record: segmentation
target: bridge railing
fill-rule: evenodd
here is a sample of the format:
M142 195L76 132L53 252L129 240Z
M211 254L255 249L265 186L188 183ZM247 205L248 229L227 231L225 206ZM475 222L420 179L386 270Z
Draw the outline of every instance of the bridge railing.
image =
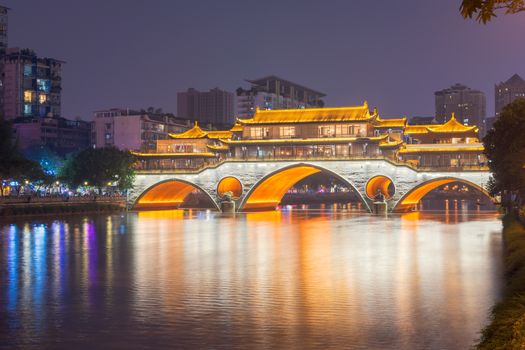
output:
M359 161L382 160L398 166L406 166L416 171L434 172L439 171L446 172L469 171L487 171L488 167L482 164L459 164L453 167L449 166L420 166L412 162L379 155L352 155L351 157L347 156L305 156L303 157L281 156L225 158L205 160L201 163L194 165L179 166L176 163L154 162L137 163L135 169L136 173L182 173L186 174L193 173L198 173L206 169L215 168L226 162L248 162L289 161L299 162L318 161Z

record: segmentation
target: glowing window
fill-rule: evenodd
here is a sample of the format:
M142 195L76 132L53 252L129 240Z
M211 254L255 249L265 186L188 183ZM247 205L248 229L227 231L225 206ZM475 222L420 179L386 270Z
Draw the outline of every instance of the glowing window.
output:
M37 79L37 82L38 90L44 92L49 93L50 91L50 81L45 79Z
M25 104L24 107L24 115L31 115L32 113L32 106L29 104Z
M279 132L281 137L284 138L291 138L295 137L295 127L293 126L282 126L284 127L280 127Z
M28 90L27 90L25 91L24 92L24 102L30 102L28 103L32 102L33 95L32 91Z
M41 94L43 93L39 94L39 103L42 104L46 103L47 101L47 95L45 94Z
M254 127L250 128L250 137L253 139L261 139L269 136L269 129L266 127Z
M333 125L322 125L318 127L320 137L330 137L335 136L335 126Z
M32 76L33 74L33 72L32 65L27 64L25 65L24 66L24 76Z

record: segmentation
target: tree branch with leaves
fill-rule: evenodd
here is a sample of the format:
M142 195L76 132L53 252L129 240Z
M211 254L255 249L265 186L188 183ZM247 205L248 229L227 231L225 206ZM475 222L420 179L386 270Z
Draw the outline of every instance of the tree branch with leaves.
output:
M465 18L476 18L476 20L483 23L487 23L495 17L497 17L498 12L501 12L505 14L515 14L521 12L525 12L525 0L463 0L460 9L461 15Z

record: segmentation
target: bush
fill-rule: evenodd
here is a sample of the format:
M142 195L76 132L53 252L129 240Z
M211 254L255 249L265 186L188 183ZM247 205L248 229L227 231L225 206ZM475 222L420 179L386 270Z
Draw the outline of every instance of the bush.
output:
M492 350L501 349L509 350L514 349L525 349L525 227L518 221L516 217L510 215L504 218L503 239L505 247L505 272L508 283L505 292L504 300L494 307L492 311L492 322L482 332L482 337L477 347L479 349L488 349Z

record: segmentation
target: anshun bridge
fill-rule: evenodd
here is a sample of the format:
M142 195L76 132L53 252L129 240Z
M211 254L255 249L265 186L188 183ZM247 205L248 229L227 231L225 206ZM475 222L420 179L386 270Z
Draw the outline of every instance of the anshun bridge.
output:
M135 153L138 159L135 183L128 200L130 206L139 209L178 208L190 193L200 189L217 208L225 193L231 192L239 210L274 209L293 185L313 174L326 173L336 178L357 193L366 209L370 210L373 199L380 193L387 200L389 211L414 211L421 199L431 191L447 184L459 182L472 187L489 197L485 187L490 178L476 126L461 125L453 116L445 124L409 125L406 118L382 119L375 108L371 113L366 102L362 106L329 108L277 110L257 110L252 119L239 119L232 129L221 131L205 131L197 125L182 134L170 134L170 139L157 141L156 153Z

